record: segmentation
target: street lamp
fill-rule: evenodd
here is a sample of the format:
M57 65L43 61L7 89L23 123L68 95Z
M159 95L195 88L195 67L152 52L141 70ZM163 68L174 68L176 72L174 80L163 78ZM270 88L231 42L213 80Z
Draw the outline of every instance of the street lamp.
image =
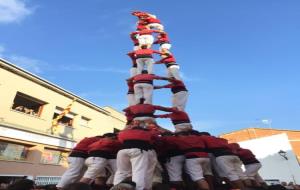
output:
M287 154L285 151L281 150L277 153L286 160L288 160L286 153Z

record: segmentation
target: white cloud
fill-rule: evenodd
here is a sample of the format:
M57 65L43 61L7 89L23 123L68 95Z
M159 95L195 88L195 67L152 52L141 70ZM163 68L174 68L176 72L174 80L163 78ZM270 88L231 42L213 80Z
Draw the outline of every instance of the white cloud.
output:
M27 16L31 14L33 10L29 8L28 7L25 2L25 0L0 0L0 23L8 23L19 22L25 18Z
M22 68L31 72L36 73L38 74L43 72L43 67L47 65L43 62L42 61L30 58L24 56L12 55L13 56L9 56L8 59L10 61L14 64Z

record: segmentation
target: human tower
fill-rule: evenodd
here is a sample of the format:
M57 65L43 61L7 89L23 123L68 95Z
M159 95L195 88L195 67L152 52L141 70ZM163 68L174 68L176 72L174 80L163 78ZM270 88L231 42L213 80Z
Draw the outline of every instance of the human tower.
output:
M188 115L185 111L186 104L188 99L188 91L179 74L179 66L170 50L172 46L169 39L168 34L164 31L164 27L156 17L156 16L148 13L136 11L131 14L138 17L137 27L135 31L130 34L132 40L134 45L133 50L135 50L126 54L132 59L132 66L130 70L130 77L132 78L127 79L128 88L128 92L127 94L129 107L124 110L127 117L127 123L129 124L136 123L133 125L145 126L149 123L155 123L155 118L170 118L177 132L191 130L192 126ZM160 89L162 88L170 88L173 95L172 100L172 106L171 108L153 105L152 98L154 89ZM167 71L167 77L158 76L154 74L154 70L153 68L155 64L165 64ZM155 80L165 80L170 82L163 86L153 86ZM160 115L154 115L155 110L159 110L169 112L168 114ZM161 59L157 61L154 60L154 54L160 55ZM153 50L153 44L159 45L159 50Z
M260 186L264 183L257 173L261 165L250 150L241 148L237 143L230 143L225 139L212 136L208 133L193 130L189 117L185 110L188 97L188 92L179 74L179 66L171 52L171 45L169 37L160 21L152 14L135 10L132 14L138 18L137 29L130 34L134 46L133 50L127 54L132 60L132 66L130 70L130 77L127 81L128 87L127 95L129 106L123 110L127 118L126 127L118 133L108 133L98 136L85 138L77 143L68 157L69 167L57 185L59 189L67 188L69 184L78 181L89 184L93 184L94 189L106 189L111 186L115 190L150 190L164 184L168 185L160 189L182 190L187 189L187 184L195 184L195 189L208 190L220 189L221 182L225 181L233 189L240 189L246 186ZM162 88L170 88L172 93L172 106L165 107L152 104L152 95L154 90ZM175 128L174 133L157 125L156 118L170 118ZM167 69L167 77L158 76L154 74L154 64L164 64ZM167 80L168 84L161 86L154 86L154 80ZM169 113L159 115L155 115L156 110L164 111ZM158 61L154 61L153 54L157 54L161 57ZM160 50L153 50L154 44L158 44ZM241 165L244 164L246 170L242 171ZM188 178L183 178L184 174ZM164 178L163 173L167 174Z

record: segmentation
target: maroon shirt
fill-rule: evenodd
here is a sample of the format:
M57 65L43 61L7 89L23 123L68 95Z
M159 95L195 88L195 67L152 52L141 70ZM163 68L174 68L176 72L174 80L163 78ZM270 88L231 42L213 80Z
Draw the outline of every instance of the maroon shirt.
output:
M171 90L173 94L183 91L188 91L186 88L184 83L180 80L177 80L175 79L171 81L173 82L162 87L167 88L171 88Z
M159 54L164 54L159 51L150 49L140 49L135 51L134 51L136 59L137 58L153 58L152 54L154 53Z
M134 52L130 52L126 54L131 58L132 62L132 67L137 67L136 59L135 54Z
M176 111L169 114L158 115L155 117L162 118L170 118L171 120L174 125L184 123L190 123L190 121L189 117L187 113L183 111L180 111L176 110Z
M185 154L186 158L195 158L204 157L208 157L208 153L206 151L206 147L204 142L200 135L189 135L187 136L179 136L178 141L181 142L179 147Z
M164 79L164 77L157 76L153 74L138 74L131 78L132 79L134 84L142 83L153 84L153 80L156 79Z
M136 31L135 32L131 32L130 37L134 44L134 46L138 46L139 44L139 42L137 38L136 39L136 35L139 33Z
M161 21L159 19L151 17L149 17L141 19L146 22L148 24L157 23L161 24Z
M211 136L201 135L203 136L201 136L205 144L208 151L209 152L211 152L215 157L219 156L230 155L234 155L230 149L226 140L219 138Z
M97 141L103 137L96 136L94 137L87 137L78 142L76 145L73 149L69 156L72 157L78 157L87 158L88 156L88 146L93 143Z
M247 149L246 149L241 148L237 150L237 156L240 158L244 165L246 165L256 163L260 163L256 158L254 154L253 154L251 150Z
M88 146L89 150L88 150L90 158L91 157L103 157L109 159L113 159L115 158L117 153L120 149L121 148L121 144L118 140L109 138L103 138L93 143Z
M170 108L159 106L154 105L150 104L135 104L137 105L133 105L123 110L123 111L127 113L128 112L132 114L133 114L133 118L138 117L142 117L146 116L153 117L155 116L153 115L156 110L158 110L170 112L175 110L172 108Z
M153 43L155 44L159 44L170 43L169 37L168 37L167 33L159 33L161 34L157 35L157 40Z
M137 34L142 35L152 35L152 33L159 33L159 31L158 30L144 29L143 30L137 31L136 32Z

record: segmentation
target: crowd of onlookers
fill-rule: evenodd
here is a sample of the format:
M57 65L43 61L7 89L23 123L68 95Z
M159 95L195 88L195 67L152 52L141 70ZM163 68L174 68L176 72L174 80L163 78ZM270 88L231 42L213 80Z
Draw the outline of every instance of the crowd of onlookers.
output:
M33 180L26 179L23 179L16 181L12 184L8 185L8 184L1 183L0 190L57 190L56 186L54 185L35 185L35 184ZM77 183L72 183L63 189L66 190L105 190L102 188L97 188L97 186L89 185L85 183L79 182L75 182ZM282 184L272 185L268 186L267 189L272 190L299 190L300 186L296 185L292 182L287 183L285 182L280 183ZM111 190L134 190L135 188L135 183L130 181L125 181L116 186L111 188ZM167 185L163 186L162 186L154 188L154 189L159 190L164 190L171 189ZM220 187L216 190L222 190L231 189L224 185L223 187ZM261 188L245 188L245 190L260 190L260 189ZM262 187L261 190L262 190L264 189Z
M20 112L24 112L23 113L35 116L39 115L34 111L34 109L29 108L25 106L20 106L22 105L18 106L14 108L13 109Z

